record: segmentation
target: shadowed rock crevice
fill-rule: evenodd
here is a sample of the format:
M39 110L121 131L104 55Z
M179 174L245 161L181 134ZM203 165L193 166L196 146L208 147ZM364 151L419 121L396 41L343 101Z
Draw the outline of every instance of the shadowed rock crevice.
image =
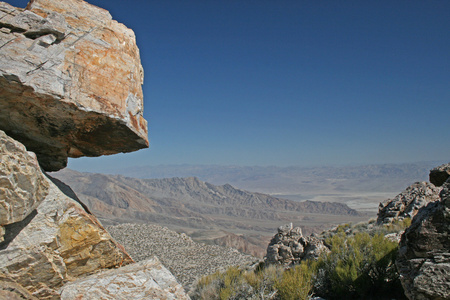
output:
M43 174L54 183L60 190L62 192L68 197L74 200L80 204L84 209L87 213L92 214L89 209L78 197L72 189L72 188L60 180L57 179L45 173Z
M6 225L4 225L4 230L5 232L3 237L4 241L0 243L0 250L2 250L6 249L12 240L30 223L34 218L37 214L37 210L33 210L30 214L21 221L14 223Z

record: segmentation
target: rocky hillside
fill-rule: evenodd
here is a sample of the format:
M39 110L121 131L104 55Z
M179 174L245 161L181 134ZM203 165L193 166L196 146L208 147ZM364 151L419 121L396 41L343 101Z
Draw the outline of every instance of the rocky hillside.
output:
M158 225L142 224L119 224L121 225L108 226L107 229L115 239L123 245L135 261L143 261L156 255L159 259L175 276L181 284L187 288L194 282L196 278L223 270L230 266L249 266L259 262L258 258L243 254L232 248L215 245L208 245L201 243L197 243L185 234L180 234L167 228Z
M254 193L235 188L228 184L218 186L202 181L195 177L160 179L138 179L115 175L81 173L66 169L52 175L69 184L81 200L107 224L114 224L126 222L150 222L166 226L174 230L186 232L199 241L215 242L227 246L235 246L252 254L262 256L273 229L287 222L301 222L306 231L319 231L332 222L356 220L366 218L344 204L337 203L305 201L299 202L283 199L260 193Z

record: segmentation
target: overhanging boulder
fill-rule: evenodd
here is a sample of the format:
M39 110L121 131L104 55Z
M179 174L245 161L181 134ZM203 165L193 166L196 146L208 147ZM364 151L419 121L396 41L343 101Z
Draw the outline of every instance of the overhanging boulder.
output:
M16 8L4 2L0 2L0 129L26 146L29 151L35 152L42 168L47 171L56 171L66 166L68 157L96 156L135 151L148 146L147 123L143 117L143 95L142 90L143 72L133 30L113 20L109 12L80 0L32 0L25 9Z

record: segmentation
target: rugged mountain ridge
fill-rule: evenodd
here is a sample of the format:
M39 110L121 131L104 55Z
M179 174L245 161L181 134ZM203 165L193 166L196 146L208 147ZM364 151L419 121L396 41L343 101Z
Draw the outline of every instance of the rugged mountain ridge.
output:
M142 179L130 178L119 175L109 175L78 172L66 169L51 175L69 184L86 205L107 224L135 222L151 222L166 226L174 230L182 230L193 236L198 241L207 241L229 246L240 245L240 250L251 249L250 253L262 257L273 229L287 222L302 223L305 232L321 231L325 223L332 223L342 218L360 220L366 218L344 204L336 203L307 201L299 202L275 197L260 193L254 193L235 188L228 184L218 186L204 182L195 177L160 179Z
M108 204L122 209L133 208L138 208L142 210L141 202L139 198L148 202L148 207L159 208L164 203L174 204L178 202L184 208L203 214L209 214L213 213L220 214L249 216L258 209L263 210L273 210L273 214L253 215L257 218L272 218L276 216L276 212L281 210L300 212L357 216L358 212L344 204L338 203L306 201L300 202L275 197L261 193L255 193L235 188L229 184L219 186L204 182L195 177L158 179L139 179L126 177L119 175L109 175L90 173L82 173L66 169L52 175L66 182L70 182L73 189L77 191L79 195L85 196L89 199L96 198Z

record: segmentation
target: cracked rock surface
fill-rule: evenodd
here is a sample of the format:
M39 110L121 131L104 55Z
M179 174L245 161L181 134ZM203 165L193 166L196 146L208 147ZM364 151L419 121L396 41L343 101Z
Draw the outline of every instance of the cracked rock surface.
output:
M431 202L426 206L421 208L413 220L411 225L402 236L399 246L399 254L396 263L405 294L410 299L418 300L433 299L450 299L450 227L450 178L443 184L440 196L440 201Z
M0 129L0 227L17 222L21 221L27 216L44 200L48 193L49 184L41 171L35 155L31 152L27 152L25 147L20 143L9 137ZM4 229L0 231L0 243L3 239Z
M416 182L410 186L404 191L392 199L388 199L380 203L377 219L377 224L388 224L393 222L396 220L402 220L406 218L413 218L419 211L423 207L432 202L439 201L439 194L442 188L437 187L433 184L428 182Z
M68 157L95 156L134 151L148 146L147 124L143 117L143 96L142 92L143 74L140 58L133 31L113 20L107 11L79 0L35 0L30 2L26 9L16 8L4 2L0 2L0 112L0 128L10 136L19 141L36 154L42 168L47 171L56 171L66 166Z
M103 269L118 267L133 262L122 246L117 243L98 221L96 217L90 214L67 185L42 173L33 154L26 151L25 147L0 131L0 210L1 214L0 233L0 299L13 299L17 296L21 299L59 299L59 288L67 282Z
M120 268L101 272L65 285L61 290L61 300L84 299L122 300L137 299L158 299L177 300L190 299L176 279L160 262L156 257L150 259Z

